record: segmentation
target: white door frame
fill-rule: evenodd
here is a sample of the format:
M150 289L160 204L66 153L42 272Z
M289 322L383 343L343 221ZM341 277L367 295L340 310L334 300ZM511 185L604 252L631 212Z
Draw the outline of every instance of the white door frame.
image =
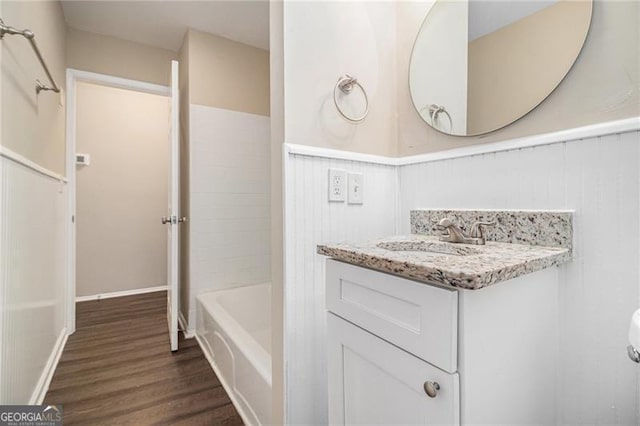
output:
M66 326L69 334L74 333L76 328L75 320L76 282L76 226L75 222L76 206L76 166L75 162L76 144L76 83L82 82L152 94L170 97L171 93L171 87L96 73L67 68L66 75L66 167L66 176L68 180L67 203L67 272L67 289L65 297L66 307Z

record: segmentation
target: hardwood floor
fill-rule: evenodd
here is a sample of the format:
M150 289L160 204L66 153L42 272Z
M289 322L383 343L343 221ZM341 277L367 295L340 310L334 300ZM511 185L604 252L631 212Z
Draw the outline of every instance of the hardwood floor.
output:
M64 425L243 425L242 421L194 339L185 340L181 334L178 352L170 353L166 316L166 292L157 292L142 295L77 303L77 330L69 338L45 399L45 404L63 404Z

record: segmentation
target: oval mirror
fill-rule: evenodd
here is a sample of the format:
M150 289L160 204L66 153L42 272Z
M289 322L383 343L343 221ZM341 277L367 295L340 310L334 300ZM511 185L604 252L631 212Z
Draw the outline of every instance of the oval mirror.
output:
M520 1L486 0L436 0L422 24L413 47L409 71L409 82L412 101L420 117L439 132L459 136L470 136L484 134L501 128L524 116L544 100L564 78L579 55L590 25L592 10L592 0L524 0Z

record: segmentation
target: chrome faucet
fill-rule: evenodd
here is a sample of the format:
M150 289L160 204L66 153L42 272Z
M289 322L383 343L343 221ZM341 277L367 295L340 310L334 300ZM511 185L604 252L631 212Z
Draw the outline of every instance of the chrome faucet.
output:
M477 222L473 225L469 236L465 235L463 231L448 218L443 218L439 223L438 228L446 232L446 234L440 237L440 241L454 243L458 243L480 245L484 245L486 242L483 231L482 226L491 226L495 225L495 222Z

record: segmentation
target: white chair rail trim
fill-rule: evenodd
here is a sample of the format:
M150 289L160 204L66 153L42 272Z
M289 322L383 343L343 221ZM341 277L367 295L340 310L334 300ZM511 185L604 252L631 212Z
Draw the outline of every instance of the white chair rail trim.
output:
M484 154L566 142L576 140L613 134L623 133L640 130L640 116L626 119L612 121L543 134L484 144L475 145L437 152L418 155L401 157L389 157L318 147L289 143L285 143L285 152L292 155L296 155L337 159L393 166L402 166Z

